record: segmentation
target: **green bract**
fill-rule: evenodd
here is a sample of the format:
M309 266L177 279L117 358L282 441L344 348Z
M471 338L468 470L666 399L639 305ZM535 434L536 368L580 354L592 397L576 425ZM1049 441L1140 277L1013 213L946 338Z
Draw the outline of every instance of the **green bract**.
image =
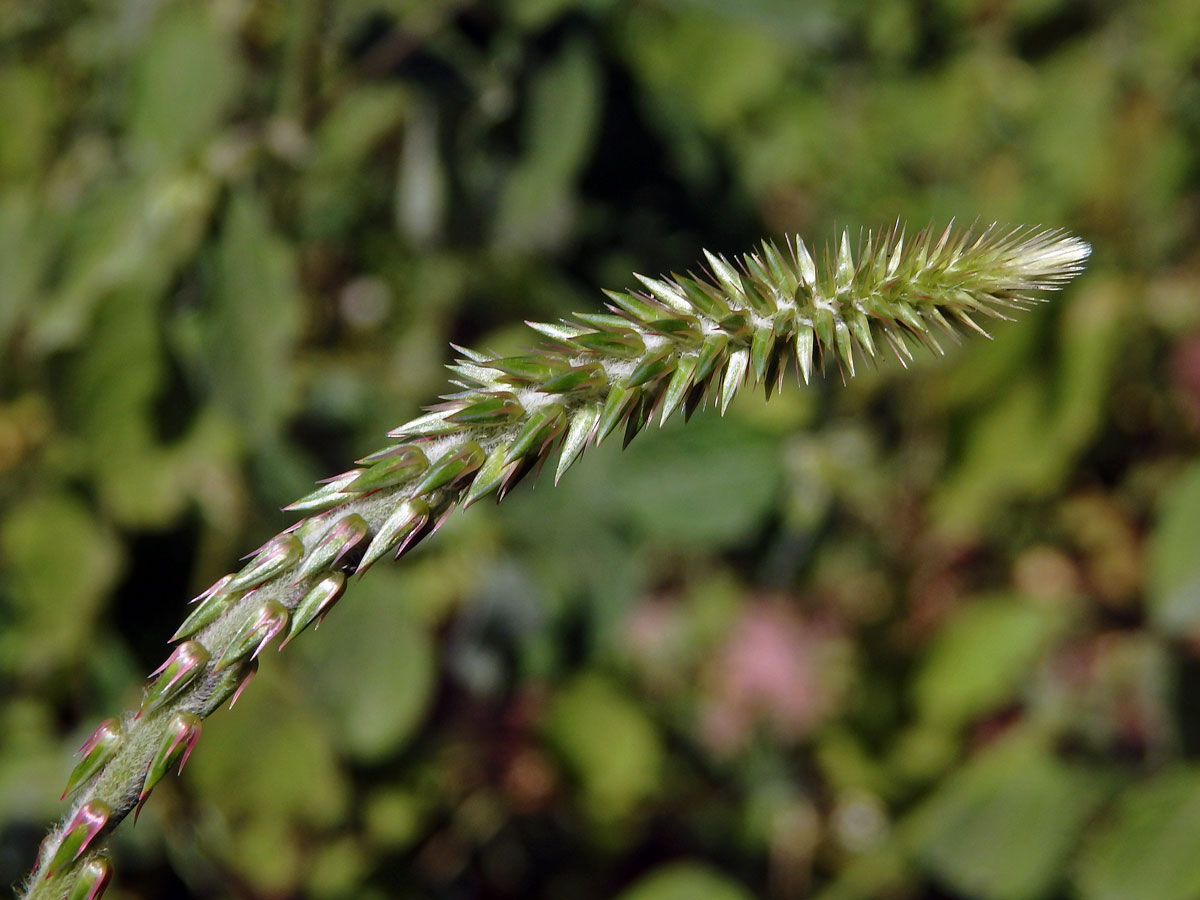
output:
M47 839L23 895L28 900L99 897L111 871L101 852L102 838L142 801L171 766L184 763L200 733L200 720L238 692L257 668L256 656L279 636L286 642L331 609L350 573L360 573L388 552L399 555L435 530L453 510L493 493L499 499L558 450L555 481L588 449L621 427L626 443L655 418L664 423L678 409L687 417L710 398L723 412L747 380L776 390L792 365L807 382L816 366L836 366L845 378L885 347L905 364L913 342L941 351L937 339L964 329L983 332L976 317L1001 318L1036 301L1035 292L1058 288L1079 272L1090 251L1088 244L1059 230L993 228L921 232L909 241L899 228L882 237L866 235L854 253L846 233L819 266L798 237L781 248L771 242L733 262L708 253L706 276L638 277L645 290L609 294L609 311L554 324L529 324L546 339L531 353L507 359L458 347L463 358L450 367L455 389L430 411L390 432L394 442L288 508L307 517L266 544L244 567L207 590L174 638L181 641L150 683L139 711L105 722L88 743L68 786L74 805Z

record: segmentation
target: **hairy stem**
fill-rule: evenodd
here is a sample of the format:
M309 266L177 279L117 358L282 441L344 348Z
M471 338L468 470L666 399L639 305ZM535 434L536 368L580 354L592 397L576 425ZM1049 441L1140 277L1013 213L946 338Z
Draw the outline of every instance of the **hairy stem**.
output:
M660 425L679 410L686 418L711 397L722 413L746 381L764 384L768 398L792 364L807 382L815 366L835 363L845 377L885 346L906 364L914 342L940 351L938 334L954 337L961 329L983 332L976 317L1001 318L1038 300L1033 292L1058 289L1081 270L1089 245L1062 232L1031 229L1001 230L923 231L908 242L897 228L882 237L864 235L855 254L846 233L818 266L799 238L782 250L771 242L733 262L708 254L705 276L638 277L645 290L609 294L609 311L555 324L529 323L545 339L528 354L504 358L457 347L463 357L450 367L454 389L424 415L391 431L392 443L287 508L303 517L256 552L244 568L223 578L195 600L192 612L173 637L174 651L152 677L140 708L103 722L81 750L82 759L68 781L71 808L46 839L21 896L28 900L96 900L112 873L102 845L107 834L139 807L170 768L182 768L199 736L202 720L237 695L256 670L260 653L273 642L281 647L329 611L342 593L348 576L362 573L385 554L400 555L436 530L452 511L493 495L498 500L558 450L555 481L590 447L622 428L626 443L657 416Z

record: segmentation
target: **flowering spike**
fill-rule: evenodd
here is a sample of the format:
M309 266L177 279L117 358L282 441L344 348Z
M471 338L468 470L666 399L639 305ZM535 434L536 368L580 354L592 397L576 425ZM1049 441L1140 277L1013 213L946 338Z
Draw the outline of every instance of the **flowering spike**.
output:
M349 513L341 518L325 532L301 564L293 580L294 585L322 571L336 566L368 533L369 527L364 518L356 513Z
M252 660L258 656L268 643L287 627L289 620L288 610L274 599L264 599L254 607L250 617L234 637L213 667L213 672L219 672L234 663L247 657Z
M201 719L196 715L185 712L177 712L172 717L167 729L164 733L147 768L145 776L135 812L135 822L149 794L172 766L178 763L178 773L182 773L183 769L201 734L202 728Z
M115 718L107 718L101 722L80 748L79 755L82 757L71 773L60 799L61 800L78 787L91 779L112 759L120 745L123 731L120 721Z
M78 807L66 827L49 837L25 900L96 900L109 871L94 854L99 835L144 798L169 767L186 759L203 718L227 700L235 701L258 666L257 656L269 642L286 634L284 644L326 613L345 587L344 560L371 536L355 571L361 573L385 553L413 547L458 509L493 493L499 498L547 461L552 444L562 439L555 481L592 445L621 425L627 442L661 410L660 423L680 408L688 418L712 396L723 413L751 374L770 397L793 354L801 377L809 381L815 364L835 363L845 377L887 345L903 363L912 356L910 341L938 350L937 335L976 329L979 315L1001 319L1040 300L1037 292L1061 287L1080 270L1090 251L1087 244L1060 231L985 229L981 231L927 230L907 242L899 225L883 237L867 231L852 254L848 231L817 262L799 237L731 260L708 254L709 276L638 277L646 291L609 294L609 311L579 315L573 322L531 326L548 340L522 356L505 357L463 349L450 367L452 390L427 412L392 431L393 445L365 458L289 508L307 517L265 545L239 573L225 577L201 596L175 639L187 638L153 676L139 714L119 724L105 723L86 744L68 788L101 785L112 809L95 800ZM214 647L215 666L195 633Z
M104 828L113 812L113 808L101 800L91 800L81 805L65 828L63 835L47 868L45 877L48 878L63 865L79 858L93 840Z
M152 673L151 677L157 677L147 690L137 717L157 709L174 697L200 674L209 660L209 654L205 647L196 641L186 641L177 646L169 658Z
M227 585L227 591L244 591L262 584L290 568L301 559L304 550L302 542L293 534L282 534L265 545L259 552Z
M292 614L288 633L280 645L281 650L312 623L316 621L318 625L340 597L345 585L345 575L341 572L334 571L324 574L306 593L296 606Z
M382 556L398 546L402 545L423 527L428 520L431 512L428 502L418 499L412 499L400 505L379 528L355 570L360 576Z
M112 876L112 866L105 856L96 855L81 864L80 869L75 882L67 896L67 900L99 900L108 886Z

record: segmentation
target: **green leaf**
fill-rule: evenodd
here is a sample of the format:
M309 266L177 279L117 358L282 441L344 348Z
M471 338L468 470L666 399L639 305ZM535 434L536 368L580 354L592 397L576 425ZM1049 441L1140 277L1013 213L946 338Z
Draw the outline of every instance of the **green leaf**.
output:
M650 537L700 548L726 546L741 539L758 526L775 501L781 476L778 448L774 440L734 419L723 422L712 415L697 417L690 425L649 432L628 450L615 476L619 481L615 492L624 512Z
M6 124L0 131L0 180L17 182L35 177L54 156L51 151L54 129L66 106L67 97L55 82L56 71L53 67L15 64L13 59L0 72L0 120Z
M1117 799L1110 814L1088 839L1078 861L1076 885L1083 900L1190 900L1200 895L1200 856L1196 851L1196 838L1200 831L1200 771L1194 766L1177 765L1141 783L1126 788Z
M50 672L69 661L78 661L92 633L97 609L119 574L122 565L121 548L114 535L96 519L86 506L66 492L48 491L11 506L0 523L0 556L5 562L5 576L0 585L0 600L14 619L0 633L0 672L35 674Z
M950 776L910 821L912 846L920 863L955 892L980 900L1032 900L1046 895L1064 876L1065 863L1084 827L1109 794L1109 778L1095 771L1061 761L1029 735L1018 734L980 754Z
M574 214L573 183L590 147L599 107L601 84L592 51L585 42L569 42L560 56L535 74L524 119L524 153L519 164L506 179L494 228L495 242L506 248L527 249L557 245L567 237Z
M1055 633L1057 622L1048 609L1010 598L996 598L971 603L958 610L939 631L924 657L913 682L913 699L922 719L956 726L1012 700L1025 681L1034 662Z
M1200 463L1193 463L1165 494L1158 511L1158 520L1151 538L1147 571L1147 600L1152 621L1167 633L1178 635L1194 634L1200 619L1200 549L1197 526L1200 521Z
M664 752L659 734L642 709L600 676L590 674L579 677L558 695L545 720L545 734L581 782L585 805L595 821L608 824L628 818L641 803L657 792L660 786Z
M164 7L151 33L140 42L141 55L133 64L128 132L141 151L157 162L171 159L196 150L215 137L224 114L241 86L242 64L235 50L236 32L224 24L214 9L203 3L176 3Z
M340 823L348 810L349 786L328 738L330 730L311 707L301 702L295 687L285 683L274 666L267 666L256 677L252 689L245 692L234 709L209 719L204 725L203 752L194 753L182 778L238 828L222 842L216 840L216 849L237 872L263 893L280 894L292 893L302 873L305 834ZM146 812L157 809L152 801Z
M616 900L752 900L753 895L742 885L707 866L696 862L684 861L662 866L620 894Z
M293 402L291 352L298 333L302 299L295 284L294 251L273 229L261 199L246 192L236 194L225 217L216 260L218 277L210 304L203 312L206 339L202 364L211 383L216 399L240 423L249 445L260 449L272 443Z
M431 701L436 671L434 646L426 627L415 620L402 598L412 591L406 579L391 569L381 568L371 573L371 577L353 586L353 602L343 602L332 616L320 626L319 632L300 639L296 645L297 656L303 660L305 677L331 725L340 749L362 762L374 762L396 751L420 724Z
M300 175L299 187L302 230L307 237L342 239L363 216L363 208L375 193L391 186L372 181L368 157L379 144L400 127L409 105L407 92L398 86L370 83L350 89L327 114L322 116L313 139L313 154L311 162Z

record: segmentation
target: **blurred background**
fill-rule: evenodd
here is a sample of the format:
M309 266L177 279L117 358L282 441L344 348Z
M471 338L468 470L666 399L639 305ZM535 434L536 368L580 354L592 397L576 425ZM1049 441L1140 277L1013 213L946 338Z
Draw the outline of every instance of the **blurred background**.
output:
M594 309L632 275L694 268L703 248L730 253L789 232L823 243L840 229L973 219L1066 227L1095 244L1089 271L1051 304L906 373L889 361L842 387L836 374L765 403L749 390L731 410L593 452L554 489L546 477L499 506L473 507L400 565L375 567L319 630L267 664L235 710L213 717L183 779L170 779L116 839L116 898L685 900L931 898L942 900L1186 900L1200 896L1200 17L1194 0L492 0L0 0L0 883L27 872L79 744L100 718L133 704L191 597L291 520L277 510L368 451L444 388L449 340L514 353L532 339L520 322Z

